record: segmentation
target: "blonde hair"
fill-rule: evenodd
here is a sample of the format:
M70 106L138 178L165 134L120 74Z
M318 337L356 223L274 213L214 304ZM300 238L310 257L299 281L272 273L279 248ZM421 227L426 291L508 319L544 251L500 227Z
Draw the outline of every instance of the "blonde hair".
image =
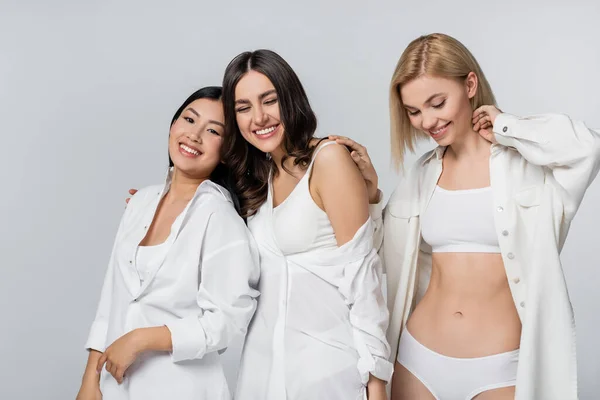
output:
M402 168L406 148L413 152L417 140L430 138L428 134L413 127L401 99L400 90L401 86L425 74L445 78L460 80L465 80L470 72L474 72L478 79L477 91L474 97L470 99L473 110L483 105L497 105L491 88L477 61L469 50L457 40L447 35L439 33L434 33L414 39L403 52L398 62L391 80L390 91L390 106L391 142L392 158L397 169Z

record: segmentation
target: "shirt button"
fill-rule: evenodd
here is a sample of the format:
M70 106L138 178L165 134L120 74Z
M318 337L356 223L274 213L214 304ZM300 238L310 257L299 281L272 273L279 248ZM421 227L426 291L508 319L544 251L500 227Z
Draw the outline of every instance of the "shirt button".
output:
M509 234L507 230L503 230L502 233L503 236L508 236L508 234Z
M132 301L137 302L139 300L136 298Z
M148 227L149 226L144 226L145 231Z
M515 257L513 253L508 253L507 256L510 260L514 259Z
M504 210L503 207L499 206L498 208L497 206L497 211L500 212L502 212Z
M520 306L524 308L525 307L525 303L523 300L520 304Z
M507 132L508 128L509 127L504 126L506 127L503 127L502 131L503 129L503 132Z
M132 264L132 260L130 260L129 263Z
M517 284L520 282L520 278L519 277L515 277L513 280L514 283Z

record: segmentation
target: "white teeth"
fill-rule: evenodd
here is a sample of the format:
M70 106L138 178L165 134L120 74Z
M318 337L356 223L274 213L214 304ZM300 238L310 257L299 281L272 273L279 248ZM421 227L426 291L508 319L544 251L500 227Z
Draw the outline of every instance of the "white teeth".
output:
M256 131L256 134L260 135L264 135L273 132L276 128L276 126L275 126L261 130Z
M448 125L444 125L443 127L435 131L430 131L434 134L438 134L443 131L446 127Z
M187 152L193 154L197 156L201 154L197 151L189 147L184 144L180 144L180 147Z

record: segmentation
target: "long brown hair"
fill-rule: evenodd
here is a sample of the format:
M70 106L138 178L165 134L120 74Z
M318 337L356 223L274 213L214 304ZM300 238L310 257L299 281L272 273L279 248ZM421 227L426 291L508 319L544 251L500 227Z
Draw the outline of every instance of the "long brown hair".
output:
M242 77L251 70L265 75L272 83L277 93L282 125L285 131L283 144L286 154L282 161L282 165L290 157L294 159L293 165L306 169L310 161L315 147L310 145L317 126L317 120L298 76L283 58L273 51L261 49L253 52L244 52L233 59L226 68L223 83L223 100L226 131L222 148L222 159L226 161L235 178L235 188L241 204L241 216L246 217L254 215L267 198L269 174L278 172L273 161L265 154L244 139L237 124L235 106L235 88Z
M471 100L471 106L474 110L483 105L497 105L490 85L474 56L464 45L457 40L447 35L439 33L434 33L417 38L410 43L401 55L391 80L390 91L390 103L391 143L392 155L396 168L401 168L406 148L412 152L418 139L430 139L429 135L413 127L402 102L400 92L401 86L426 74L438 77L464 80L470 72L474 72L478 79L478 85L476 94Z

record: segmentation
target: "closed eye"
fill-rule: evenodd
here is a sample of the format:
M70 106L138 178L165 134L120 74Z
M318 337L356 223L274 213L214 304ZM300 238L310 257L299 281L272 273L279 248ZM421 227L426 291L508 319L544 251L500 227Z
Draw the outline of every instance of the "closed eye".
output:
M439 109L443 107L445 105L446 101L447 100L443 100L442 102L436 105L432 105L433 108Z
M421 112L417 110L418 111L413 111L407 110L407 113L411 116L415 116L419 114Z
M235 111L239 113L246 112L251 108L249 107L243 107L239 108Z

